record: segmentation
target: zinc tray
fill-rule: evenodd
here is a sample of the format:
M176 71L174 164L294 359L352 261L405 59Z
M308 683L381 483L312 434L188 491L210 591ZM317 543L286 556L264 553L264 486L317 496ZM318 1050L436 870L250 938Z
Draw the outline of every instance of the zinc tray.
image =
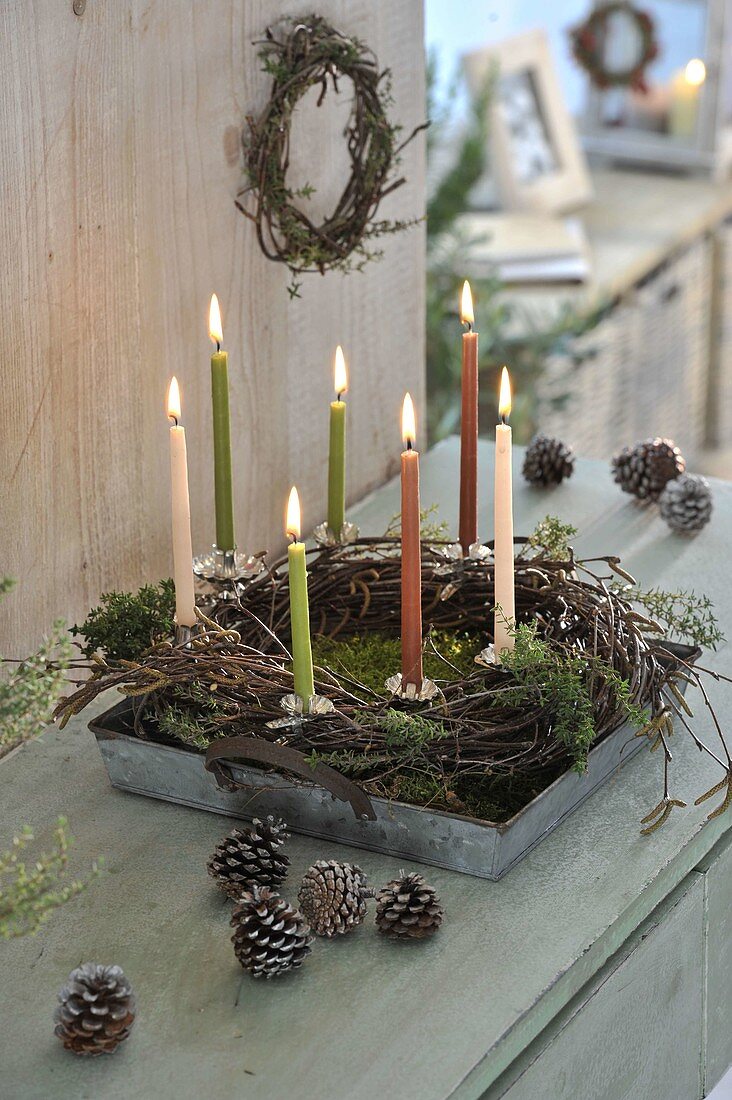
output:
M272 772L233 763L227 769L242 789L232 792L220 788L213 774L205 769L203 754L130 736L131 704L126 699L90 722L113 786L126 791L244 819L274 814L283 817L293 831L409 860L446 868L496 881L547 836L618 769L648 743L624 724L591 749L585 774L568 770L508 821L497 823L372 797L376 821L357 821L349 804L338 800L320 787L300 781L296 783ZM691 661L699 651L665 641L666 648Z

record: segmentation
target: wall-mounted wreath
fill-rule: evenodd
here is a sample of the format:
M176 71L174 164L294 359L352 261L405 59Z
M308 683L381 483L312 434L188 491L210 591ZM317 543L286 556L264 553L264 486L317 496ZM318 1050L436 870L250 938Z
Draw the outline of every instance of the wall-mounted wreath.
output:
M616 87L630 87L639 91L646 91L645 71L650 62L657 57L659 50L653 19L648 13L638 8L628 0L610 0L596 7L584 21L570 31L573 55L580 66L586 70L595 86L601 89ZM617 67L612 65L607 55L608 44L612 33L622 34L632 49L632 55Z
M275 28L269 28L259 45L264 71L273 77L268 105L257 119L248 116L243 142L246 183L237 196L237 208L255 223L260 246L268 258L285 264L292 274L291 295L299 295L299 275L310 272L361 270L367 261L381 257L381 251L370 247L372 239L410 227L419 219L389 221L375 218L381 200L406 181L395 173L401 151L427 123L418 126L407 139L400 142L401 127L390 122L386 111L392 105L390 71L380 70L373 52L356 39L342 34L321 17L314 14L302 20L288 19ZM321 106L330 85L336 93L343 77L353 82L353 106L344 131L351 171L333 212L318 225L306 214L307 201L314 191L309 185L294 190L287 182L290 153L290 135L293 113L304 94L313 86L321 89L316 105Z

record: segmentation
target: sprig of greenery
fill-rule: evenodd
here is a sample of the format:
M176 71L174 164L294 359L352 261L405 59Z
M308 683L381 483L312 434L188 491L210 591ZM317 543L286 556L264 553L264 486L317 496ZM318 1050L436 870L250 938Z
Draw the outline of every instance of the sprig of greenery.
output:
M357 776L383 764L394 764L403 767L414 767L422 762L427 770L431 766L422 755L422 750L434 740L447 737L449 733L443 722L426 718L419 714L388 708L378 717L374 725L385 733L385 746L383 750L376 747L372 752L359 753L349 750L337 750L323 754L314 749L307 758L313 768L319 763L324 763L348 775Z
M5 748L34 736L41 728L50 723L53 710L64 689L65 677L72 655L71 644L63 621L57 620L53 624L50 634L44 638L38 650L20 663L6 666L10 671L0 681L0 748ZM8 593L15 583L8 577L0 579L0 595Z
M177 687L173 689L171 699L160 708L152 713L162 734L204 752L211 742L221 735L220 719L225 712L225 708L216 696L193 682L189 688Z
M103 860L96 861L92 866L90 878L85 881L77 880L66 881L69 847L73 841L66 831L67 821L60 817L54 832L54 848L49 854L43 853L31 861L25 861L23 854L27 846L34 838L32 830L27 826L14 838L10 849L0 854L0 939L9 939L35 933L49 918L53 911L84 890L98 873Z
M111 591L102 595L100 604L90 612L83 624L74 626L70 633L75 636L83 636L85 643L83 651L87 657L99 651L110 661L138 660L146 651L174 632L175 590L173 579L165 579L156 584L143 585L137 593Z
M444 541L447 537L449 532L449 524L444 520L439 519L439 504L434 503L420 510L420 536L423 541L430 542ZM401 512L396 512L390 519L385 532L385 537L398 537L401 533Z
M567 749L574 763L574 769L581 773L586 769L589 750L596 736L593 705L590 687L593 677L601 676L613 691L618 706L629 720L640 729L646 724L649 715L634 701L629 684L607 662L591 655L578 655L558 648L538 637L536 623L518 625L512 632L515 642L515 650L502 654L501 663L512 675L514 680L500 694L500 703L520 707L535 705L548 709L552 715L555 736Z
M555 560L560 560L569 555L571 541L578 533L576 528L570 524L564 524L556 517L548 515L540 521L528 539L528 545L538 552L537 556L549 557Z
M714 649L726 639L719 625L711 600L705 595L697 595L693 590L672 592L657 588L645 590L638 586L627 586L615 585L615 591L629 601L644 607L651 617L665 627L668 634L692 644Z
M485 168L488 131L488 110L494 87L496 74L492 70L485 79L478 95L471 100L467 128L454 163L440 180L427 205L427 220L429 235L433 238L449 229L457 217L466 210L469 193L481 177ZM434 94L437 66L436 58L433 53L428 60L427 75L428 101L428 114L432 121L433 133L429 134L429 147L433 146L446 120L438 114Z
M333 768L347 776L356 776L364 774L372 769L379 758L372 754L357 753L350 750L339 750L323 753L313 749L306 757L307 763L314 769L321 763Z
M441 721L432 720L419 714L389 708L377 718L376 724L385 734L387 747L398 755L412 756L419 753L422 748L434 740L447 737L449 732Z

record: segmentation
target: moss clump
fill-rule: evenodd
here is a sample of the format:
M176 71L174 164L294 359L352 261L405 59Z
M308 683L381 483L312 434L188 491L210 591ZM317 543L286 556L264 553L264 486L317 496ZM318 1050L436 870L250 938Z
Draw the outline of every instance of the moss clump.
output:
M371 693L383 694L386 680L401 668L401 643L399 637L378 632L338 639L318 635L313 638L313 656L315 665L329 669L338 677L347 678L355 693L366 698ZM424 675L433 680L447 682L466 677L475 670L475 656L485 644L474 635L464 632L432 631L428 637L424 659Z
M527 776L518 774L506 774L468 775L456 778L453 787L454 796L449 808L456 812L490 822L501 823L510 819L557 779L566 769L566 763L544 770L540 775Z

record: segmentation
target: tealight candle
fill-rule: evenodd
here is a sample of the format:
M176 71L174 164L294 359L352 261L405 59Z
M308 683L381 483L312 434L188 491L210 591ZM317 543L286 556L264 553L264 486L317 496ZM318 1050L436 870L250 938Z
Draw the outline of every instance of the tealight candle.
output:
M422 644L420 511L419 472L419 454L414 448L416 433L415 413L411 397L408 392L404 398L402 414L402 435L405 448L401 455L401 616L402 688L411 683L419 692L423 679Z
M511 409L511 390L508 372L505 365L502 370L499 403L500 421L496 429L495 462L494 529L494 600L495 604L494 623L494 647L496 660L500 660L501 653L514 649L515 609L513 513L512 494L512 431L507 422Z
M183 426L179 424L181 409L179 386L174 375L170 383L167 400L167 416L175 422L170 429L170 458L172 501L172 535L177 626L193 627L196 623L194 581L192 566L192 544L188 479L186 435Z
M292 540L288 550L288 574L294 686L294 690L306 708L314 693L314 679L309 616L309 610L305 545L300 541L301 527L301 511L297 489L293 486L289 495L286 517L286 533Z

